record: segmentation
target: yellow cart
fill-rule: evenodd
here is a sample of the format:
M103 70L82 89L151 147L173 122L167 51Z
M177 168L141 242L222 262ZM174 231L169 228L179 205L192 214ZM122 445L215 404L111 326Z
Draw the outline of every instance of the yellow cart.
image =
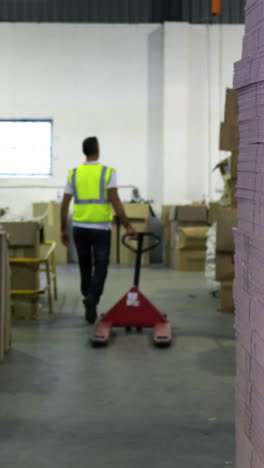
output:
M45 272L46 274L47 285L44 289L34 290L11 290L11 296L36 296L47 293L48 303L48 308L49 314L54 314L53 305L53 300L57 300L58 296L57 287L57 280L56 259L55 252L56 246L56 242L52 241L47 241L42 244L47 250L42 258L10 258L10 264L40 264L40 272Z

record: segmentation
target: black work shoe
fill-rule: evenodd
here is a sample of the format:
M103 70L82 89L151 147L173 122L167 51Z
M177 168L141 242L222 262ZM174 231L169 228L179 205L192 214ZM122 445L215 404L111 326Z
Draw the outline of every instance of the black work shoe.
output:
M97 306L96 301L93 295L89 294L83 301L85 308L86 313L85 314L86 321L91 324L93 324L96 322L97 318Z

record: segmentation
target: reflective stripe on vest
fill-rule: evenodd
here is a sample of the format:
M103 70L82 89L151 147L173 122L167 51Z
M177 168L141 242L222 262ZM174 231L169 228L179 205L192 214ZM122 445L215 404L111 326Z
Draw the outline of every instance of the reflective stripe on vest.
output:
M78 194L76 179L76 173L77 169L76 168L73 170L72 181L72 186L74 198L74 202L76 205L97 204L103 205L112 203L110 201L110 200L105 197L105 179L107 170L107 166L103 166L101 174L100 183L100 198L98 199L79 199Z

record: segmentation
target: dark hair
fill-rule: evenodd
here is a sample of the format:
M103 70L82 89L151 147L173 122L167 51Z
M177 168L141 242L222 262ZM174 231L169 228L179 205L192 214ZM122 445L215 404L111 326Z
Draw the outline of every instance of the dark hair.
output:
M83 143L83 153L88 157L99 153L99 143L97 138L95 137L90 137L86 139L85 139Z

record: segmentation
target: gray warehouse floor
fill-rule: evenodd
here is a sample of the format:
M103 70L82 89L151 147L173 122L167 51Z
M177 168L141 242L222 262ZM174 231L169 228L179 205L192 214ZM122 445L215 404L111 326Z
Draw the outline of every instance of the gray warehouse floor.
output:
M159 308L170 316L176 337L171 349L156 349L151 346L148 333L127 335L121 330L108 348L92 349L88 343L92 328L87 328L82 316L82 305L78 293L78 272L75 266L59 269L60 297L57 317L30 324L21 323L15 327L13 350L0 367L0 467L7 468L88 468L176 468L221 468L234 461L234 424L233 420L234 350L233 316L220 314L218 301L210 297L202 274L182 273L154 268L143 271L142 289ZM131 269L112 269L102 305L103 312L130 287L132 275Z

